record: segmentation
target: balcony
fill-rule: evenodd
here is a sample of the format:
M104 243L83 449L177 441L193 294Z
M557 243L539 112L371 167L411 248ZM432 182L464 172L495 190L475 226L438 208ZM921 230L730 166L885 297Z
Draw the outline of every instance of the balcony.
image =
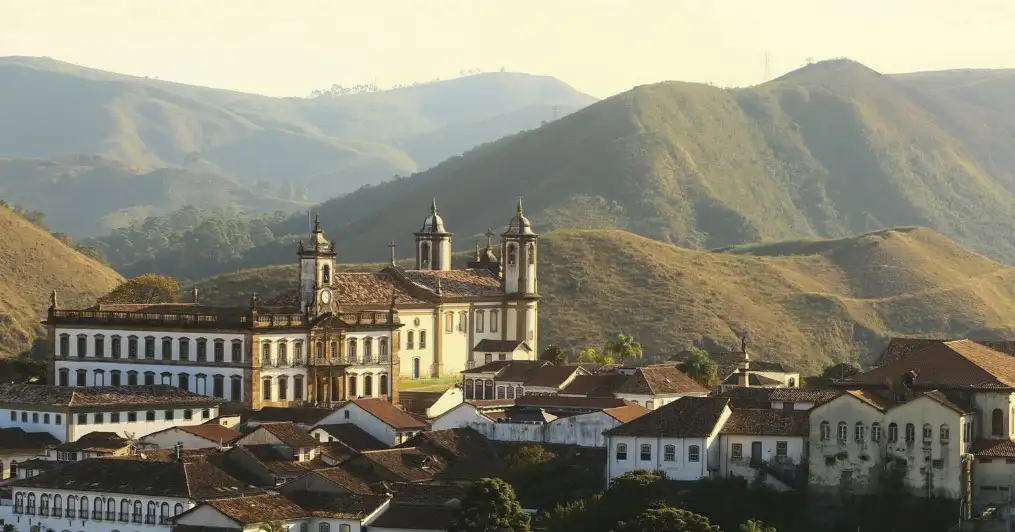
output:
M145 524L152 525L154 525L156 521L156 517L155 514L149 514L145 516Z
M129 518L130 516L129 512L120 512L119 515L119 521L126 523L129 522Z
M24 514L24 506L22 505L14 505L13 508L13 513L16 514Z
M116 512L114 511L107 511L105 514L105 520L110 521L115 521L116 519Z
M66 516L68 519L72 519L76 517L76 509L72 508L68 508L66 511Z
M92 515L92 519L100 521L103 520L103 512L100 510L93 510Z
M54 508L52 512L53 517L58 518L64 517L63 516L63 512L62 508Z
M137 524L141 524L143 521L142 514L140 513L134 513L132 516L132 522Z

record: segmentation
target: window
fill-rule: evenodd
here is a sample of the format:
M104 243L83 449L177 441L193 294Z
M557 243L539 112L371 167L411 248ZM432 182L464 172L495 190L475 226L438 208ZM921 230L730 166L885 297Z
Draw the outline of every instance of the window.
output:
M700 447L696 445L692 445L688 447L688 462L699 462L700 458Z
M369 374L364 376L364 389L363 394L368 397L373 397L373 376Z
M166 421L170 421L174 419L174 411L172 410L165 410L164 413L164 418Z
M95 413L93 416L93 423L98 424L102 424L104 421L104 417L102 413Z
M180 338L179 341L179 355L178 353L179 360L189 360L190 348L190 344L189 339L185 338Z
M642 444L640 447L640 460L645 461L652 461L652 449L650 444Z
M503 361L507 360L507 356L505 353L502 353L498 354L498 359L499 361Z
M128 358L132 359L136 359L138 355L138 340L137 336L128 336Z
M201 415L202 419L210 419L210 410L208 409L203 409Z
M40 498L39 511L39 515L44 516L48 516L50 507L50 498L51 498L49 494L43 494Z
M489 329L492 334L498 332L499 322L499 310L490 310L490 325Z
M178 382L178 386L181 390L190 391L189 380L189 373L180 373L177 377Z
M104 500L99 497L93 498L93 510L92 519L101 520L103 511L104 504Z
M230 395L232 401L242 401L242 377L238 376L231 376L231 391Z
M136 371L127 371L127 384L130 386L134 386L138 384L138 375Z
M388 377L385 373L379 376L379 394L383 397L387 397L388 393Z
M788 457L788 441L776 441L776 457L777 459L781 458L784 459Z
M881 442L881 425L876 422L872 424L871 431L871 440L874 442Z
M118 359L122 357L122 343L120 337L115 335L111 337L111 356Z
M147 411L146 414L146 421L150 422L154 422L155 420L155 411Z
M467 331L467 312L463 311L459 311L459 318L458 331L463 333Z
M185 409L183 415L184 420L192 420L193 416L193 411L190 409Z
M942 424L940 427L940 440L943 442L948 442L950 435L950 430L948 424Z
M35 493L29 493L27 500L27 506L26 513L33 516L36 512L36 499L37 497Z
M105 352L104 345L104 335L99 334L94 337L94 357L104 357Z
M242 356L241 352L242 346L242 341L238 340L234 340L232 343L231 356L231 362L236 363L242 362Z
M80 425L85 425L88 423L87 420L87 414L77 414L77 424Z
M414 331L410 330L406 332L406 349L409 350L414 349Z
M197 338L196 343L197 348L196 357L197 361L203 362L207 361L207 340L204 338Z
M339 527L339 532L351 532L351 525L347 524L340 524Z
M278 365L283 366L288 364L287 342L283 341L280 341L278 347L278 352L277 356L278 360Z
M336 342L332 342L330 348L330 356L332 360L334 360L338 359L339 354L338 353L338 343Z
M77 337L77 350L76 354L78 358L84 358L87 354L87 336L82 334Z
M348 394L347 392L348 397L358 397L357 390L357 380L358 380L356 375L350 375L348 382Z
M425 330L421 330L420 332L419 330L419 348L422 349L426 349L427 343L426 331Z
M110 418L110 423L119 423L120 421L120 413L111 413Z
M623 443L619 443L616 447L616 460L622 461L627 459L627 445Z
M271 389L272 386L270 378L265 378L262 382L262 399L266 401L270 401L272 396Z
M155 338L151 336L145 337L145 359L155 359Z
M168 503L162 503L160 507L160 523L165 523L168 519L170 517L169 512L170 508ZM151 513L154 513L154 510L151 510Z
M200 373L195 376L195 387L194 392L200 395L208 395L207 386L206 379L207 381L206 374Z
M303 375L296 375L293 379L294 396L294 400L301 401L304 397L304 392Z
M45 413L43 416L43 423L45 424L49 424L50 422L50 415L49 413Z
M219 398L224 398L224 375L218 374L213 376L213 396Z
M11 411L10 414L10 418L12 422L17 422L17 412L15 411Z
M61 368L59 371L59 386L65 387L69 386L69 370L66 368Z
M76 386L86 386L86 370L80 369L76 371Z
M508 252L508 262L507 260L508 265L515 265L517 261L517 248L513 243L507 246Z
M39 420L39 414L37 413L33 413L32 416L32 423L34 424L38 424Z
M866 429L865 425L861 422L856 422L854 430L854 438L856 443L862 443L866 441Z
M346 354L349 360L355 363L358 359L358 340L355 338L350 338L348 342L348 351Z
M21 412L21 422L23 423L27 423L28 421L28 417L27 412Z
M299 341L294 343L293 358L293 362L296 364L301 364L303 357L303 343Z
M535 248L534 244L530 242L526 246L528 264L533 265L535 264Z
M907 443L911 443L915 441L915 425L911 423L908 423L905 428L905 439Z
M128 412L127 417L128 422L136 422L137 420L137 413L135 412Z
M216 339L214 342L214 361L220 363L224 362L224 341L220 339Z
M481 310L476 311L474 327L476 333L484 333L485 317L485 311Z
M848 435L848 428L846 422L838 422L838 439L841 443L847 441Z
M142 505L141 501L135 501L133 511L133 521L136 523L140 523L142 519Z
M69 356L70 349L69 344L69 335L65 333L60 335L59 344L60 355L64 357Z
M933 439L933 429L930 423L925 423L923 427L923 441L928 442Z
M93 386L105 386L105 374L104 370L98 369L100 370L94 370L93 375Z
M121 377L121 370L112 370L110 373L110 382L111 386L122 386Z
M430 255L430 248L429 243L423 241L420 245L420 259L421 269L426 269L429 267Z
M1004 426L1003 411L998 408L992 411L991 420L991 432L992 436L1000 436L1004 434Z
M288 400L288 377L284 376L280 376L278 379L278 401L284 401Z
M451 334L450 333L454 332L454 312L445 312L445 333Z
M380 362L387 362L388 356L388 338L380 338L378 341L378 354Z
M373 338L369 337L363 338L363 361L366 365L372 363L373 357Z
M664 456L663 460L670 462L675 461L675 445L665 445L664 448Z
M183 505L178 503L174 506L174 515L178 515L182 513L183 513Z
M146 371L144 374L144 385L154 385L155 383L155 376L154 372L150 371Z
M738 443L736 444L732 444L731 451L731 457L733 461L739 461L743 459L743 445Z
M271 365L271 344L268 342L264 342L262 345L261 365L266 367Z
M308 527L307 523L301 523L300 525L299 532L308 532Z

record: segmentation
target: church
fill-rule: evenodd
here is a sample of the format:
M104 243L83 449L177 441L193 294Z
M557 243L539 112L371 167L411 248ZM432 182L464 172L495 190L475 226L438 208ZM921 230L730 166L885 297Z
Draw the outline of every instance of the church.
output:
M537 235L523 212L521 200L501 237L497 257L489 231L487 244L464 269L452 269L452 237L437 209L436 198L415 237L415 264L411 270L397 266L392 245L391 264L376 272L338 272L336 243L327 240L316 219L309 241L298 243L299 278L292 290L262 301L254 294L247 305L236 308L201 305L196 287L190 302L166 304L99 304L83 309L60 309L54 292L46 321L54 355L48 369L51 381L60 386L109 386L165 384L200 394L245 404L253 408L308 405L330 406L358 397L381 397L397 403L399 378L417 379L457 376L461 371L497 360L534 360L538 351Z

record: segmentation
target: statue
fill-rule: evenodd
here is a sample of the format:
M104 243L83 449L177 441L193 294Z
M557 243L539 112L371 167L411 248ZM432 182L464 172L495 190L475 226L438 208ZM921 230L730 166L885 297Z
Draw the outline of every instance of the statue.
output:
M50 298L50 309L52 310L56 309L58 305L57 292L54 288L51 293Z

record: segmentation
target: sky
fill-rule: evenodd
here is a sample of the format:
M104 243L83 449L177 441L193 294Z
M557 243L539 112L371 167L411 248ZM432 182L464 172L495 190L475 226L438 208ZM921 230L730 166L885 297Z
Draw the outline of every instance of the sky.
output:
M0 55L43 56L120 73L277 96L306 96L310 91L338 84L376 83L382 86L457 77L462 70L511 71L554 76L589 94L603 98L638 85L667 80L707 82L725 86L753 85L804 65L806 61L848 57L885 73L962 68L1015 68L1015 0L332 0L0 0Z

